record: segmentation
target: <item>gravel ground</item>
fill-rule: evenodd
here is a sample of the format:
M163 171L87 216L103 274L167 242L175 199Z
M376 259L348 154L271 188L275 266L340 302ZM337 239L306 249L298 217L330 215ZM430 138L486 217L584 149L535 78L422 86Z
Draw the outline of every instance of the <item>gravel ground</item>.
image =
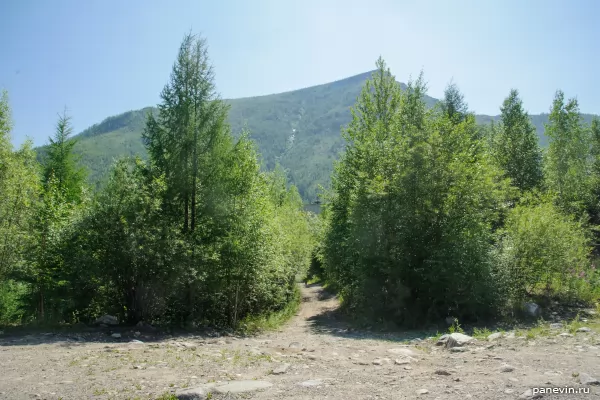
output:
M436 345L432 338L407 342L410 334L383 335L349 330L336 316L337 300L324 292L319 285L303 288L303 302L299 313L280 330L249 338L229 336L213 337L198 335L163 335L135 332L136 328L117 328L112 331L89 330L78 333L42 333L14 336L0 335L0 399L156 399L167 393L179 394L183 391L200 387L211 399L344 399L506 399L535 398L526 391L534 387L583 388L589 390L589 394L545 394L537 398L550 399L600 398L600 388L593 378L600 378L600 336L592 323L590 331L559 337L560 329L550 336L529 338L501 338L494 341L474 340L459 351ZM256 390L240 393L224 392L248 389L248 385L261 386ZM121 338L111 337L113 332L121 333Z

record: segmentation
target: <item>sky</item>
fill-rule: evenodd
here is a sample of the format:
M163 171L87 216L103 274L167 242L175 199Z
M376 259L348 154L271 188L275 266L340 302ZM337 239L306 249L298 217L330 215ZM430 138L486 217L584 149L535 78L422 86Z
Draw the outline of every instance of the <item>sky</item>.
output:
M548 112L556 89L562 89L567 97L577 97L582 112L600 114L600 45L599 2L595 0L506 0L502 1L460 0L255 0L85 0L1 0L0 8L0 89L7 89L13 113L13 143L19 145L29 138L37 145L44 144L53 133L58 114L66 108L77 133L109 116L158 104L160 91L167 82L181 40L187 32L199 33L207 39L218 90L225 99L277 93L329 82L372 70L378 57L383 56L397 80L405 82L423 69L431 97L441 97L445 87L451 79L459 86L471 108L479 114L499 114L499 107L511 88L519 90L529 113Z

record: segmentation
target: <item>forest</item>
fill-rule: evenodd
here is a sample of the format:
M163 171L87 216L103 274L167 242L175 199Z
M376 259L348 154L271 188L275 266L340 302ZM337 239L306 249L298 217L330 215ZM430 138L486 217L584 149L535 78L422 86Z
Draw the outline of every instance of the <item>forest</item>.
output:
M351 110L351 123L341 128L345 146L331 174L331 188L320 190L324 205L321 215L305 212L299 192L289 181L288 172L276 163L261 169L261 157L247 129L236 135L228 122L230 107L217 93L205 38L190 34L184 38L156 111L149 110L144 120L143 142L148 158L124 157L112 164L105 185L91 188L78 154L69 116L63 112L40 158L29 141L16 150L11 143L11 115L8 95L5 91L0 102L0 325L88 323L107 313L129 323L141 322L190 328L206 326L249 330L274 316L291 316L300 302L297 281L321 281L341 299L344 311L357 320L415 327L451 316L468 321L518 317L527 301L594 304L600 297L600 282L595 253L600 221L600 119L584 122L577 100L557 90L544 131L549 146L541 149L536 130L517 90L511 89L500 108L500 119L479 125L456 84L449 84L442 100L432 106L423 74L403 88L380 58Z

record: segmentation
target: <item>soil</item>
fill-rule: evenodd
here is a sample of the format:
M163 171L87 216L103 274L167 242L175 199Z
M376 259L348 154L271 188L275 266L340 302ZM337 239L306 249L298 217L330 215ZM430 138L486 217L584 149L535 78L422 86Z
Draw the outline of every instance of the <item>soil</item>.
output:
M460 353L435 344L437 340L417 332L382 334L349 329L336 312L339 305L336 298L328 294L318 285L302 287L303 301L298 314L279 330L250 337L222 336L214 337L198 334L170 335L138 331L135 327L96 328L73 333L4 334L0 336L0 399L156 399L163 395L212 383L218 385L228 381L257 380L269 382L273 386L245 393L213 394L211 398L284 399L461 399L506 399L533 398L525 392L533 387L588 388L589 394L545 394L538 398L555 399L599 398L600 388L592 379L600 377L600 336L591 320L592 331L566 336L558 336L563 330L558 330L550 336L472 340ZM590 384L581 384L580 380L591 377ZM121 338L113 337L111 333L121 333Z

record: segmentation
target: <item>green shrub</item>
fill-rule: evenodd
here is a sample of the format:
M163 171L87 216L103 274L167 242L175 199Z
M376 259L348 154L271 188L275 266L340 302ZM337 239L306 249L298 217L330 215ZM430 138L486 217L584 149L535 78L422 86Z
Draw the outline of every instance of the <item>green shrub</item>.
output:
M518 205L509 213L499 242L497 251L500 282L510 301L515 304L532 295L560 295L572 298L583 298L591 290L589 279L593 271L590 266L589 257L591 249L586 230L581 223L575 221L569 216L562 214L552 202L544 199L540 201L529 199Z

